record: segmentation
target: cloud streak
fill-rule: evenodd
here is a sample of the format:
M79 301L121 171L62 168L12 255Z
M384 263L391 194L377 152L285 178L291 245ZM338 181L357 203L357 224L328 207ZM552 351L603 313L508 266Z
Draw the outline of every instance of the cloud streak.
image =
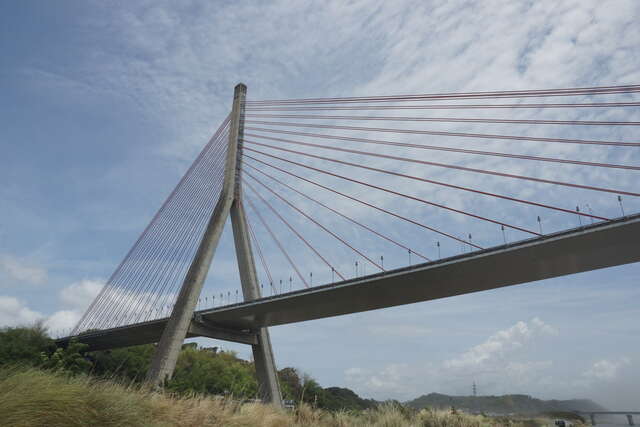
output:
M0 273L4 273L8 278L10 280L31 284L39 285L45 283L47 279L47 270L27 260L16 257L10 254L0 254Z
M536 390L540 388L540 379L553 369L553 363L548 360L532 360L527 353L546 337L553 337L559 334L554 327L537 318L527 321L519 321L508 328L498 331L481 343L472 347L456 356L437 362L430 358L419 363L390 363L375 371L356 367L346 369L344 373L347 384L365 395L374 397L391 396L402 399L409 399L431 392L443 392L468 394L472 381L477 381L481 386L483 394L489 394L505 390L496 387L507 384L511 386L510 392L517 390Z

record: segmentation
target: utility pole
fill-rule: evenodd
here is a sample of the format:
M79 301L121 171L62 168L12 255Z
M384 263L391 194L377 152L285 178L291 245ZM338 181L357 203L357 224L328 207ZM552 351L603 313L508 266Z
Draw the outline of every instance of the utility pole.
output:
M474 379L472 388L473 392L473 412L477 413L478 411L477 392L477 388L475 380Z
M172 376L184 340L192 322L194 311L227 218L231 216L236 251L244 301L260 298L260 293L254 261L248 236L248 229L242 199L242 191L240 171L242 142L244 123L244 106L247 87L241 83L235 87L233 104L229 126L229 136L223 188L219 199L215 207L195 256L185 278L172 312L156 349L147 377L147 382L159 387ZM254 332L257 337L257 343L252 345L260 396L265 401L281 407L282 401L269 334L267 328L260 328Z

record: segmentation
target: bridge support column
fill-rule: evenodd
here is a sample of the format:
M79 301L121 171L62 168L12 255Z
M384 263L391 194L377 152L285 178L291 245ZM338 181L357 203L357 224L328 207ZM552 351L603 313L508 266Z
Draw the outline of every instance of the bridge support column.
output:
M193 314L221 234L227 218L231 216L237 259L244 299L248 301L260 298L260 293L255 266L250 244L245 213L242 203L242 194L240 160L244 122L244 105L246 94L246 86L238 83L234 92L234 99L229 128L229 136L223 188L200 245L184 281L170 317L159 342L147 376L147 381L155 386L159 386L172 376L183 342L190 329L198 329L206 336L207 334L221 336L222 331L207 331L205 326L193 321ZM254 338L225 332L226 336L232 336L236 341L242 340L251 342L260 396L264 401L282 407L282 401L268 328L261 328L251 334Z
M633 419L633 415L629 414L626 415L626 416L628 420L628 422L630 426L634 426L635 425Z
M155 386L161 386L164 382L172 377L183 342L186 336L212 259L229 212L231 202L221 196L215 208L197 252L185 278L171 315L166 325L156 349L146 378L147 382Z
M188 270L168 321L160 338L147 375L147 382L155 386L160 386L173 375L183 342L187 335L200 294L219 241L233 203L237 161L238 131L247 86L240 84L235 88L231 118L229 125L229 140L227 146L227 157L225 163L224 183L217 203L214 209L195 256Z
M237 260L240 276L244 300L248 301L260 298L260 289L257 277L254 259L251 247L245 212L243 204L240 168L238 164L238 176L235 189L235 199L231 209L231 216ZM253 355L260 397L264 401L282 408L282 400L269 333L267 328L261 328L257 330L258 343L252 346ZM239 143L241 148L242 130L242 125L240 129Z
M591 423L594 427L596 425L595 416L595 414L590 414Z
M234 200L236 182L238 137L243 115L246 85L240 84L235 87L233 104L229 126L229 135L223 187L218 201L214 209L195 256L186 275L170 316L157 347L147 374L147 382L155 386L159 386L171 378L183 343L191 323L194 311L210 266L211 262Z

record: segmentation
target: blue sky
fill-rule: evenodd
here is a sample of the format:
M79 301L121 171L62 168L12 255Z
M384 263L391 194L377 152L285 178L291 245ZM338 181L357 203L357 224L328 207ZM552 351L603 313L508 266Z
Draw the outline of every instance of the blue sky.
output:
M44 319L53 330L72 326L228 112L235 83L247 83L250 99L527 89L639 83L639 3L632 1L511 2L498 0L433 2L179 2L0 2L0 183L0 325L17 325ZM632 390L640 379L638 284L640 265L631 265L471 295L271 329L278 366L296 366L324 384L346 386L367 397L408 399L429 392L468 394L475 379L482 394L521 392L545 398L591 397L610 407L640 406ZM535 217L542 214L547 232L578 225L574 219L387 178L384 183L455 206L497 216L524 226L536 227ZM579 204L611 218L620 214L615 196L523 185L438 171L429 176L466 185L481 184L494 191L561 204ZM437 158L539 176L605 185L630 190L637 188L637 173L462 157L444 153ZM341 189L466 234L487 245L501 243L502 236L494 229L347 185ZM482 148L639 165L640 155L633 150L531 145L516 148L491 140ZM441 125L441 129L637 141L634 128L547 129ZM436 237L417 237L414 230L346 202L319 195L359 219L370 221L434 255ZM239 288L229 232L224 234L205 291L212 294ZM619 120L640 120L637 108L604 112L582 111L517 111L514 117ZM406 264L406 257L329 217L330 225L395 266ZM318 233L310 235L322 250L331 251L345 271L351 271L355 258ZM262 235L278 276L287 280L291 272ZM422 168L382 162L382 166L424 175ZM299 252L308 271L321 271L318 260ZM640 212L639 201L624 198L627 212ZM249 348L216 342L247 357ZM470 141L432 141L477 149ZM458 246L448 245L444 254L458 253ZM291 214L289 218L302 228L306 223ZM283 236L293 249L298 242ZM513 233L509 240L526 237Z

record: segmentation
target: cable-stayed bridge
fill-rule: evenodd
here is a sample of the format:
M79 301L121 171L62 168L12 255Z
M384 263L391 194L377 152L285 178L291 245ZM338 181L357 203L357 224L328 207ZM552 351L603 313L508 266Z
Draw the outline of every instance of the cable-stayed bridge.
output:
M151 221L72 332L58 340L62 345L74 337L94 350L158 342L148 379L158 385L172 374L184 338L203 335L252 345L262 397L277 404L281 400L267 327L430 300L640 261L640 203L637 179L640 142L634 140L640 103L633 99L640 85L561 89L255 101L245 100L246 86L237 85L232 110ZM231 220L242 293L203 293L209 267L229 216ZM394 127L360 126L371 122L400 123ZM290 280L277 280L284 268ZM425 111L448 110L445 116ZM259 260L260 270L255 269L254 254Z

